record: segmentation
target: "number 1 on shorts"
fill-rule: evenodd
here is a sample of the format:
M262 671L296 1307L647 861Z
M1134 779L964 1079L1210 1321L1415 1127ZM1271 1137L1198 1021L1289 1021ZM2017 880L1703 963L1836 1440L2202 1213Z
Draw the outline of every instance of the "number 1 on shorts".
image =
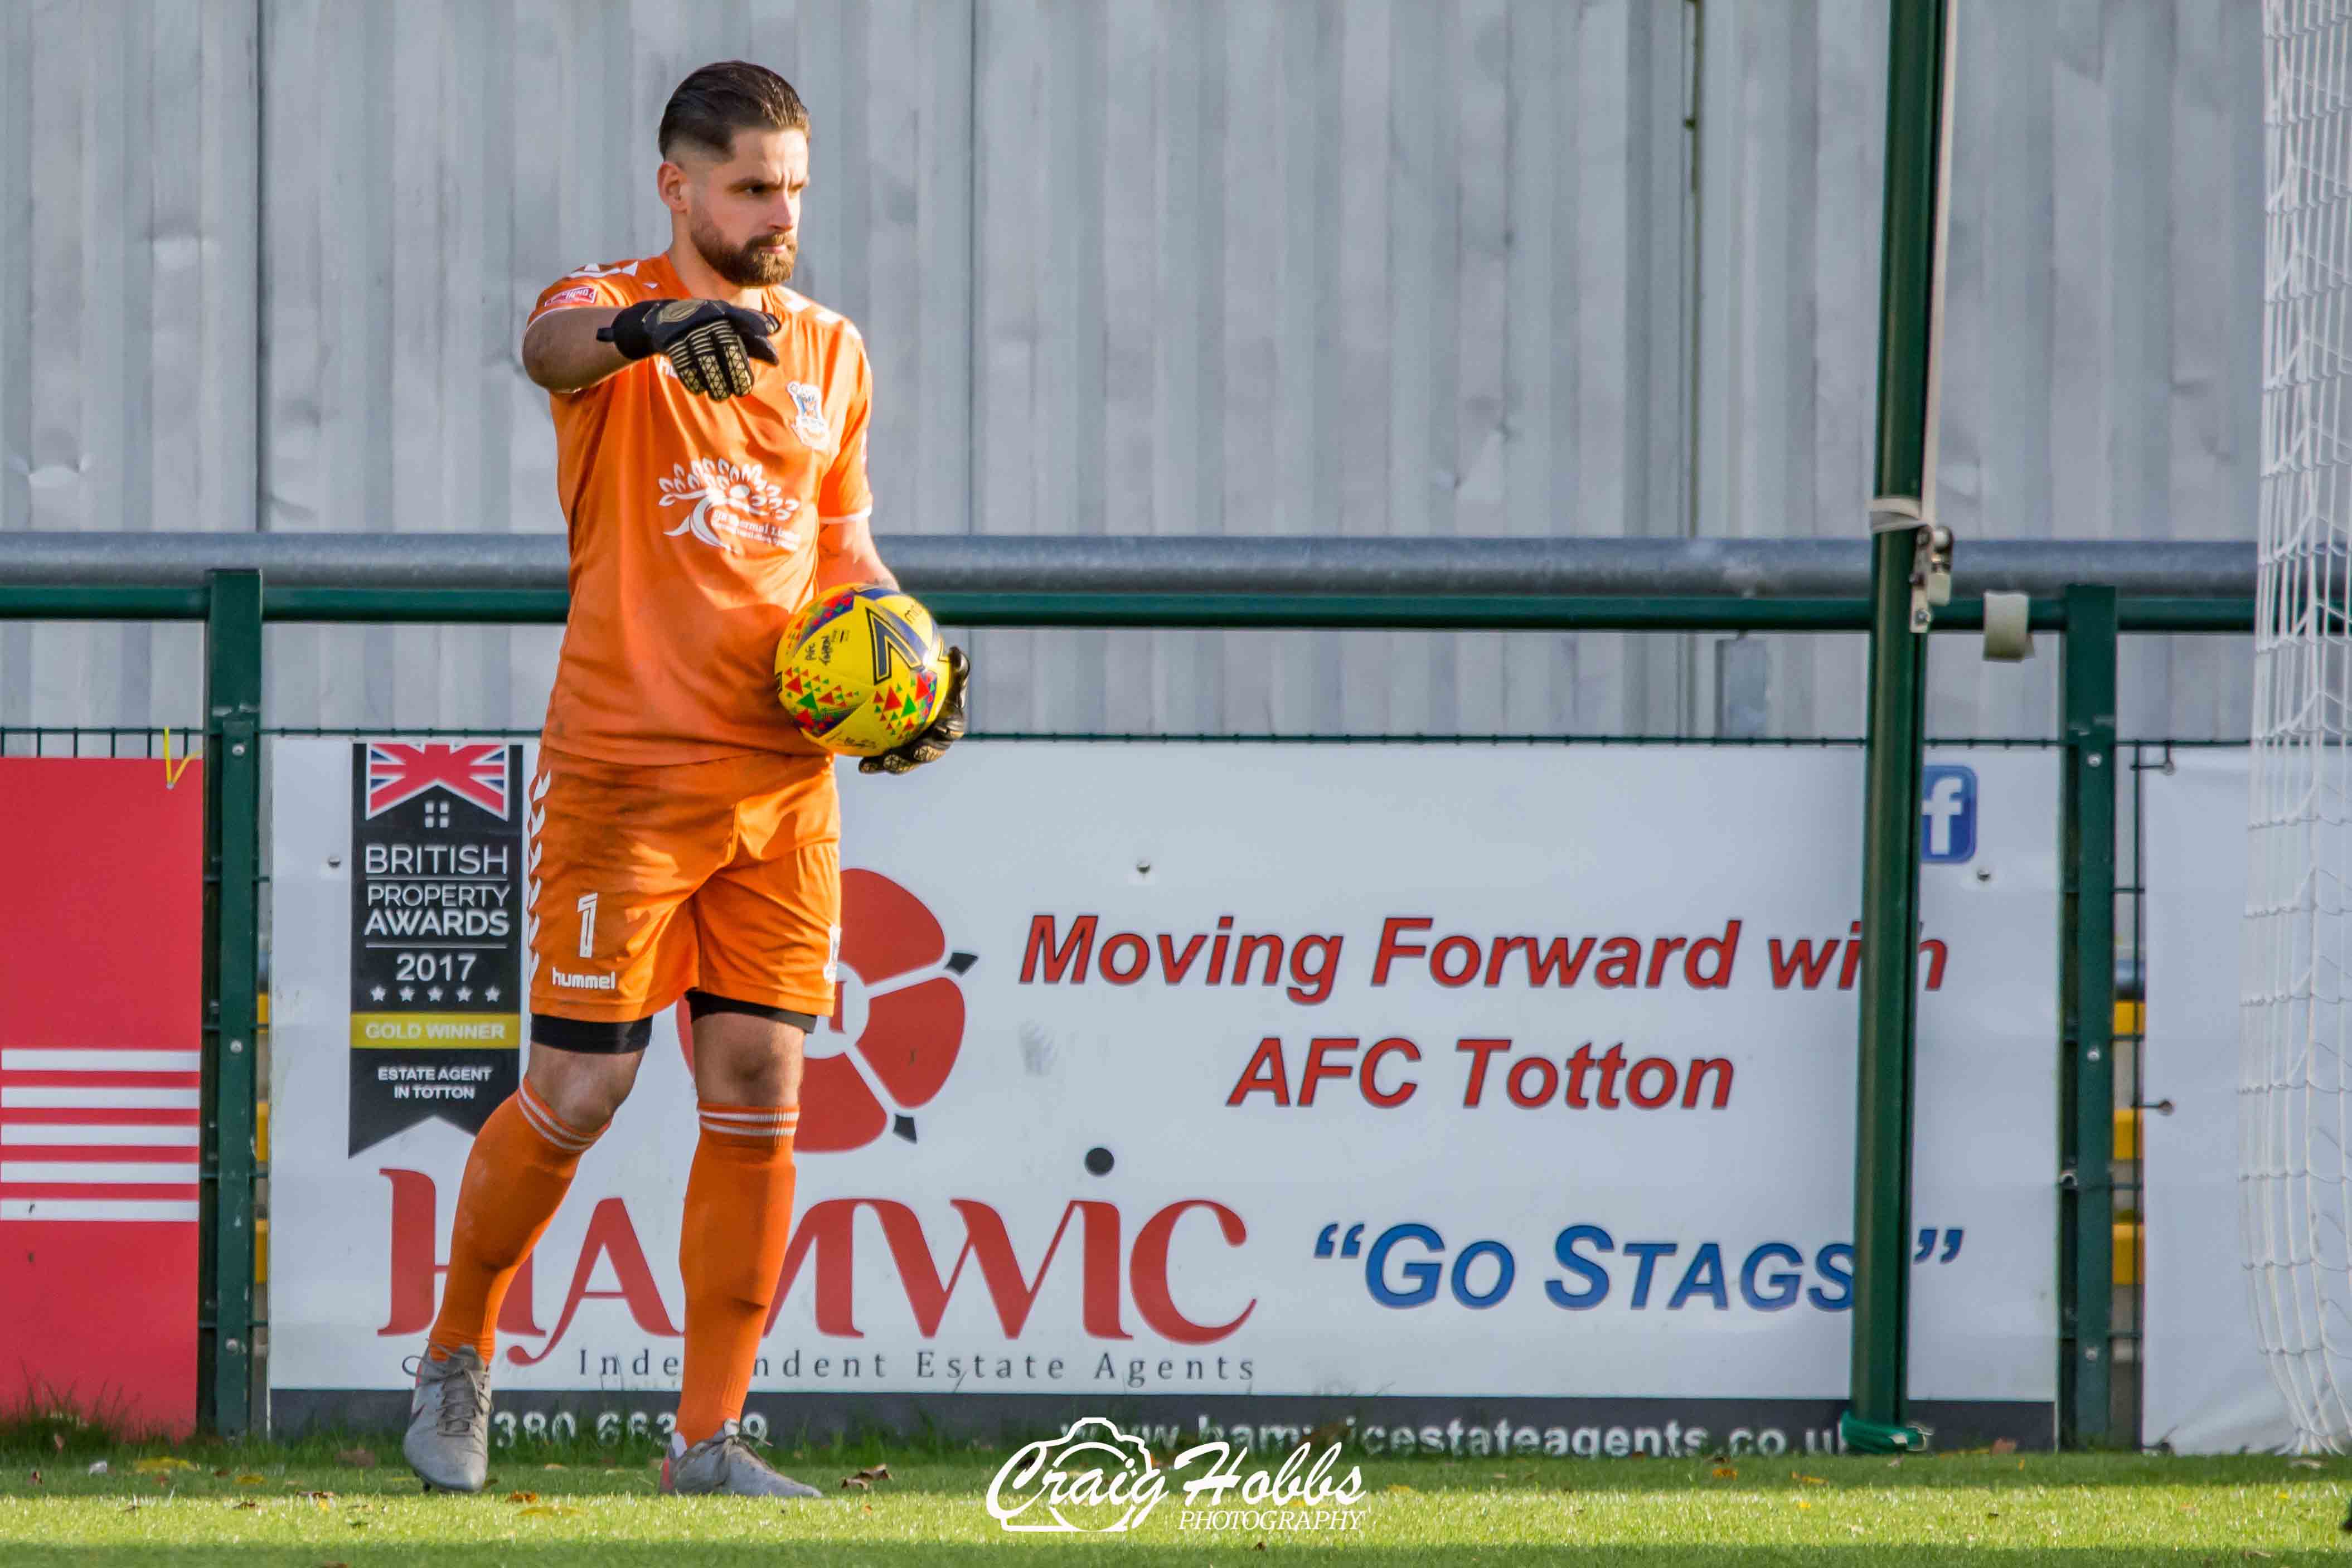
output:
M581 896L577 902L577 907L581 916L578 956L584 959L593 956L593 936L598 898L598 894L593 892Z

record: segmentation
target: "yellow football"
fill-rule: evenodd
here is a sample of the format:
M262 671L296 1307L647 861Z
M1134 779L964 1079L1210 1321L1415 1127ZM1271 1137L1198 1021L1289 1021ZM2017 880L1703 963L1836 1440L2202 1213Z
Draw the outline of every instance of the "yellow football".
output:
M826 591L802 609L788 624L774 658L778 695L787 713L803 734L828 750L862 757L880 755L909 741L935 720L945 699L948 682L944 647L932 615L914 598L894 588L851 584Z

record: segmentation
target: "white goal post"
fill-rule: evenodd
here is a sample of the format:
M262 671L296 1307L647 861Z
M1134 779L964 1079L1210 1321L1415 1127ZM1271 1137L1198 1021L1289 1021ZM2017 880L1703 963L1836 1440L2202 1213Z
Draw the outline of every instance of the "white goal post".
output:
M2342 1448L2352 1434L2352 628L2346 616L2352 596L2352 0L2264 0L2266 246L2257 604L2248 887L2242 952L2240 1164L2242 1254L2258 1343L2305 1448Z

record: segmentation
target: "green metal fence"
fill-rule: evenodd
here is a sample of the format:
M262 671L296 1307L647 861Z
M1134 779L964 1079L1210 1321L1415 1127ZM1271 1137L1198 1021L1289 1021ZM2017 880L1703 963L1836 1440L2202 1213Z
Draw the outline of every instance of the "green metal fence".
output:
M257 1144L264 883L260 841L263 736L337 732L266 730L262 685L264 626L278 622L561 622L567 604L561 591L267 586L258 570L214 571L205 589L0 585L0 619L201 619L206 623L205 715L195 749L206 758L202 1274L200 1311L200 1417L208 1430L236 1437L258 1424L256 1334L267 1326L257 1308L257 1196L267 1176ZM2093 584L2032 602L2032 623L2062 640L2063 852L2062 1078L2060 1438L2069 1447L2137 1442L2137 1398L2118 1398L2111 1372L2118 1344L2137 1347L2136 1297L2126 1291L2119 1327L2113 1238L2118 1197L2137 1206L2137 1165L2118 1182L2114 1158L2116 956L2118 897L2138 898L2139 883L2118 887L2116 851L2119 770L2139 765L2118 750L2115 717L2118 639L2129 632L2249 632L2253 607L2247 599L2126 598ZM940 593L926 595L943 622L971 626L1611 631L1864 632L1872 624L1866 599L1443 598ZM0 754L161 756L160 729L0 729ZM1656 744L1686 737L1475 737L1543 744ZM1982 600L1958 599L1937 614L1938 632L1981 627ZM1857 1170L1857 1183L1899 1191L1908 1161Z

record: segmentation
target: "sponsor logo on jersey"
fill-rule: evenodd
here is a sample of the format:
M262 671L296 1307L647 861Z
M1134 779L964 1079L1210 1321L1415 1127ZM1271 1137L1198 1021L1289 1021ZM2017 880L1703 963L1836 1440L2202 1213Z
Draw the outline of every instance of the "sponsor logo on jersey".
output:
M787 389L798 411L793 423L794 432L810 446L822 449L830 444L831 434L824 412L821 388L795 381L787 382Z
M541 303L541 309L545 310L579 306L592 305L597 302L598 297L596 289L586 284L562 290L549 297Z
M665 538L688 534L709 546L739 554L738 540L773 549L792 549L803 541L803 534L791 521L803 504L766 477L759 463L738 464L723 459L698 458L688 465L674 465L672 476L659 479L661 507L679 506L687 508L676 527L665 530Z
M555 984L564 988L605 990L617 989L617 976L611 974L597 975L569 972L551 967L551 974Z

